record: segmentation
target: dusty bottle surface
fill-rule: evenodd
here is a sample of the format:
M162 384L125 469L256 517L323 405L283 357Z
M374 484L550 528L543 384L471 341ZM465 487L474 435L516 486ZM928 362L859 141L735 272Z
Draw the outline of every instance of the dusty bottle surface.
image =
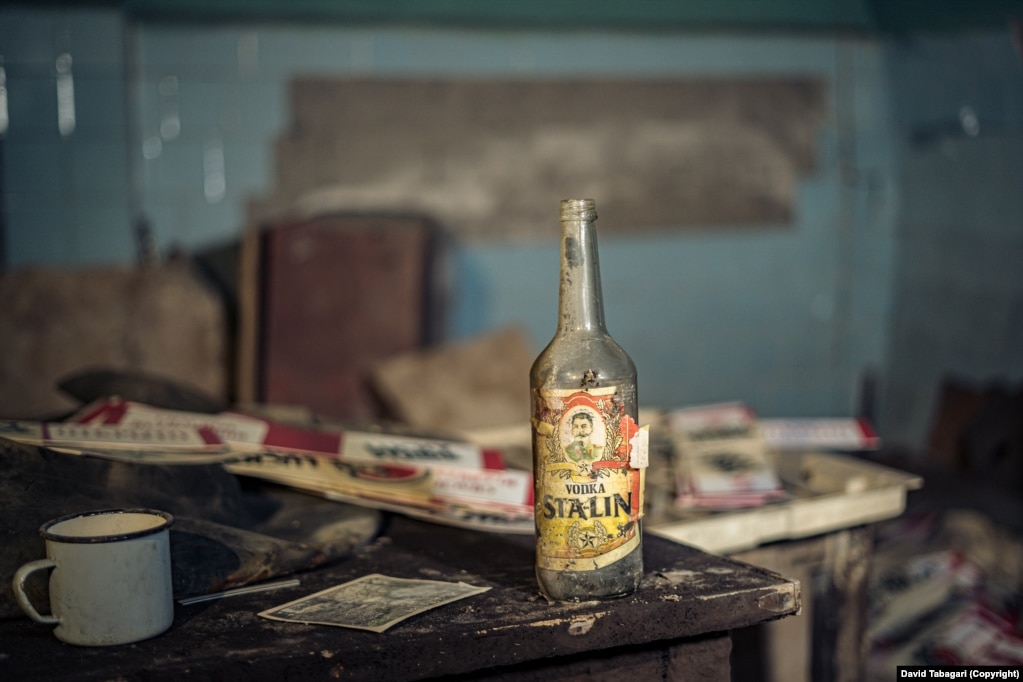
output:
M530 372L536 531L536 576L542 592L551 599L579 601L623 596L637 589L643 572L640 520L642 514L644 473L635 456L639 446L638 407L635 365L625 351L610 337L605 325L595 229L596 212L592 199L561 201L562 227L558 325L553 339L535 360Z

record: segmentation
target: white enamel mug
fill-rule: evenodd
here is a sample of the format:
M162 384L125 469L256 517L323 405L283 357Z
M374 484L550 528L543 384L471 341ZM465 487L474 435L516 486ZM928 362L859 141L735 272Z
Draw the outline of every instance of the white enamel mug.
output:
M173 517L167 512L144 509L113 509L74 514L49 521L39 529L45 541L47 558L29 562L19 568L13 579L14 596L28 616L39 623L57 625L54 634L59 640L76 645L114 645L138 641L162 634L173 622L173 603L169 535ZM49 580L50 614L40 614L26 595L25 584L31 572L52 569Z

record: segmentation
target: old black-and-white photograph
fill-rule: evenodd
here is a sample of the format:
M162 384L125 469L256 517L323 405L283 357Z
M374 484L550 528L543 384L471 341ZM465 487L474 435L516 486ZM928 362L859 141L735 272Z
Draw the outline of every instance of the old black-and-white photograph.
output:
M491 588L441 581L399 578L376 574L371 574L259 613L263 617L281 621L338 626L381 632L414 615L486 591Z

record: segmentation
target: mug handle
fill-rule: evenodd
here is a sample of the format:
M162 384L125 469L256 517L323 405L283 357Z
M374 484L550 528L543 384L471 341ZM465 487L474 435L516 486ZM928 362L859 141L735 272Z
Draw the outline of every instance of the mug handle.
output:
M14 594L19 605L32 620L44 624L59 624L59 619L52 615L40 614L31 603L25 590L25 584L30 574L36 571L56 567L56 562L48 558L29 562L20 567L15 574L13 581Z

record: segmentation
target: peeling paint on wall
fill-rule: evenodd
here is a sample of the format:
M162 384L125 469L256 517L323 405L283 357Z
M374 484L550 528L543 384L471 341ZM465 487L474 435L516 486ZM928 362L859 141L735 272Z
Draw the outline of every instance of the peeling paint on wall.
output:
M568 195L600 198L602 231L632 231L692 226L786 224L792 220L799 179L815 166L816 137L826 114L826 87L821 80L802 78L542 81L299 79L292 83L290 128L277 145L277 184L271 195L256 204L260 217L292 213L312 215L337 211L422 212L445 224L462 238L512 239L551 234L549 208Z

